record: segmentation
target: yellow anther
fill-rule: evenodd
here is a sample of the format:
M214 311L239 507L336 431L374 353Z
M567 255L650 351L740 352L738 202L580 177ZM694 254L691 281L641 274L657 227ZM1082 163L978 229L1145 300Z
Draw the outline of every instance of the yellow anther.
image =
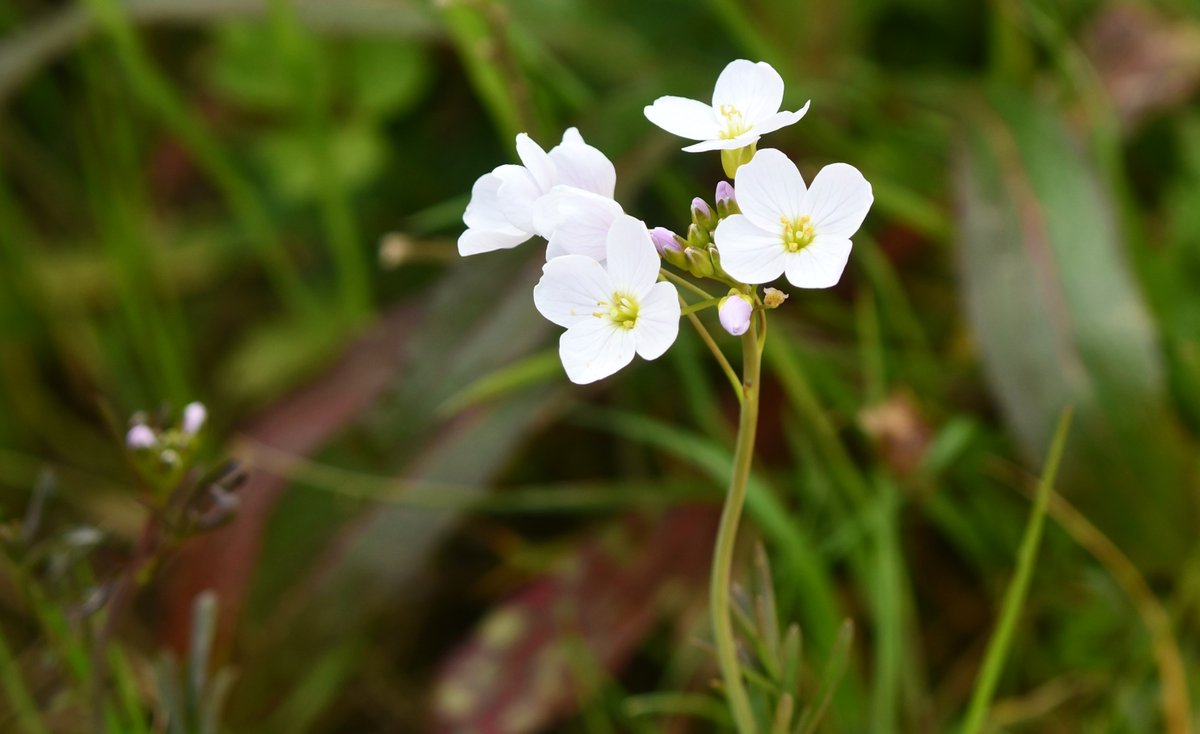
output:
M626 294L614 293L611 304L606 311L592 314L599 318L609 318L614 324L626 329L631 329L635 327L639 310L639 305L636 299Z
M791 219L781 216L780 221L782 225L782 238L786 249L790 252L798 252L811 244L815 237L815 231L812 225L810 216L805 215L795 219Z

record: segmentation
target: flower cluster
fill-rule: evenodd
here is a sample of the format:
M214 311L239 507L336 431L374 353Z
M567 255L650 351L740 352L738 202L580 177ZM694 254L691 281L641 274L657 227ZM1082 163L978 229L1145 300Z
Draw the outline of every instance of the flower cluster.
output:
M186 470L193 457L208 416L205 406L199 402L192 402L185 406L178 421L151 421L143 412L133 416L125 436L125 443L135 463L147 479L153 479L155 484L162 484L174 481ZM156 423L163 424L160 428Z
M560 355L569 379L581 384L605 378L631 362L635 354L650 361L663 354L676 338L683 308L679 292L669 280L688 282L665 268L669 265L697 279L714 280L727 288L727 295L688 306L686 312L717 306L721 325L734 336L750 332L755 314L782 304L786 296L773 288L762 297L755 286L784 277L797 288L827 288L838 282L849 258L852 236L861 225L873 201L871 186L857 169L841 162L824 167L807 186L797 166L779 149L756 150L761 136L800 121L810 105L794 111L781 111L785 83L769 64L738 60L729 64L718 78L710 104L680 97L664 96L645 108L646 117L664 130L698 142L683 148L687 152L720 151L726 173L734 180L717 184L713 208L698 196L691 204L691 223L682 237L663 227L650 228L625 212L614 199L616 171L609 159L571 127L548 153L526 134L517 135L516 151L522 165L502 165L477 180L463 218L467 228L457 243L462 256L515 247L536 235L547 241L546 264L534 292L534 304L544 317L567 330L560 339Z

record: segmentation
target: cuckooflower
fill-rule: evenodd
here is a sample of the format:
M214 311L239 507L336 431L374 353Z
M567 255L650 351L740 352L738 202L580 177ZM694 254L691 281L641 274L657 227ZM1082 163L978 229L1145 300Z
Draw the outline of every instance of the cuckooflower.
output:
M845 268L852 245L849 238L858 230L873 201L872 187L857 169L847 164L837 163L824 167L807 188L797 166L778 150L768 149L758 152L751 161L738 169L735 181L736 198L742 213L722 219L714 234L722 266L729 275L744 283L757 284L770 282L785 274L792 285L803 288L825 288L836 284Z
M631 362L635 353L650 361L661 356L677 337L681 312L677 291L672 284L657 281L661 263L644 223L627 215L621 215L611 225L606 238L606 265L586 256L568 254L546 262L541 279L534 290L534 301L537 308L547 319L567 329L560 339L560 356L569 379L578 384L587 384L611 375Z
M501 165L478 179L473 187L470 201L463 216L467 229L458 240L459 253L464 256L515 247L536 234L550 239L552 232L536 227L534 212L536 203L556 186L561 185L577 188L611 200L615 186L614 165L597 149L585 143L576 128L569 128L563 135L561 143L547 152L523 132L516 137L517 153L523 165Z
M698 152L716 150L734 150L755 144L763 135L799 121L808 110L809 102L795 112L780 111L784 90L783 79L774 68L764 62L753 63L747 60L735 60L726 66L716 82L711 106L700 101L674 96L662 96L644 110L646 117L654 124L673 134L700 142L684 147L685 152Z

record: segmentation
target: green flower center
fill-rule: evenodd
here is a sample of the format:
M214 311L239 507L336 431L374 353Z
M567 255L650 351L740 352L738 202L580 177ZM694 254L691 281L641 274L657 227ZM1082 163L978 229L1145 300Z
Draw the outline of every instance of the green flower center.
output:
M742 113L735 107L731 105L722 104L719 109L719 113L725 120L725 128L721 134L721 139L730 139L735 138L747 132L751 127L745 123Z
M786 217L781 217L783 243L787 251L794 253L800 251L812 243L815 237L815 231L810 216L806 215L790 220Z
M628 330L633 329L636 325L639 309L639 305L636 299L631 296L615 292L612 297L611 302L600 301L597 305L604 309L593 313L594 317L610 319L616 325Z

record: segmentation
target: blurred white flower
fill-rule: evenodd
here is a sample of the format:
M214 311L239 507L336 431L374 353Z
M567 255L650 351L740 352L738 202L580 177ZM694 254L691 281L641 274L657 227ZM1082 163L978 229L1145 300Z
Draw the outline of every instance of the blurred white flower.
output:
M683 151L696 152L716 150L734 150L755 144L763 135L799 121L808 110L809 102L796 112L780 111L784 92L784 81L776 70L765 62L754 63L747 60L735 60L726 66L716 82L711 106L700 101L674 96L662 96L644 110L646 117L654 124L673 134L700 142L684 147Z
M558 185L576 188L611 200L615 189L615 167L598 149L585 143L577 129L571 128L564 132L561 143L547 152L523 132L516 137L517 153L523 165L502 165L477 180L463 218L468 229L458 239L459 253L464 256L515 247L536 234L550 239L553 232L536 227L534 212L537 201Z
M207 419L207 412L205 406L199 402L193 402L184 407L182 426L182 431L188 435L195 435L200 431Z
M657 281L661 262L644 223L622 214L612 224L606 236L606 266L583 255L565 255L551 260L544 266L542 278L534 290L534 301L537 308L547 319L567 329L560 339L560 356L569 379L578 384L586 384L611 375L631 362L635 353L650 361L661 356L677 337L681 312L677 291L672 284Z
M126 434L126 443L127 447L133 450L139 450L153 448L158 444L158 439L156 434L151 428L144 424L138 423L131 427Z
M785 274L792 285L804 288L826 288L838 283L852 249L850 238L860 227L873 201L872 187L857 169L845 163L830 164L820 171L808 189L796 165L779 151L768 149L759 152L737 171L735 183L737 201L742 213L724 218L716 229L715 240L725 272L743 283L757 284L770 282Z

